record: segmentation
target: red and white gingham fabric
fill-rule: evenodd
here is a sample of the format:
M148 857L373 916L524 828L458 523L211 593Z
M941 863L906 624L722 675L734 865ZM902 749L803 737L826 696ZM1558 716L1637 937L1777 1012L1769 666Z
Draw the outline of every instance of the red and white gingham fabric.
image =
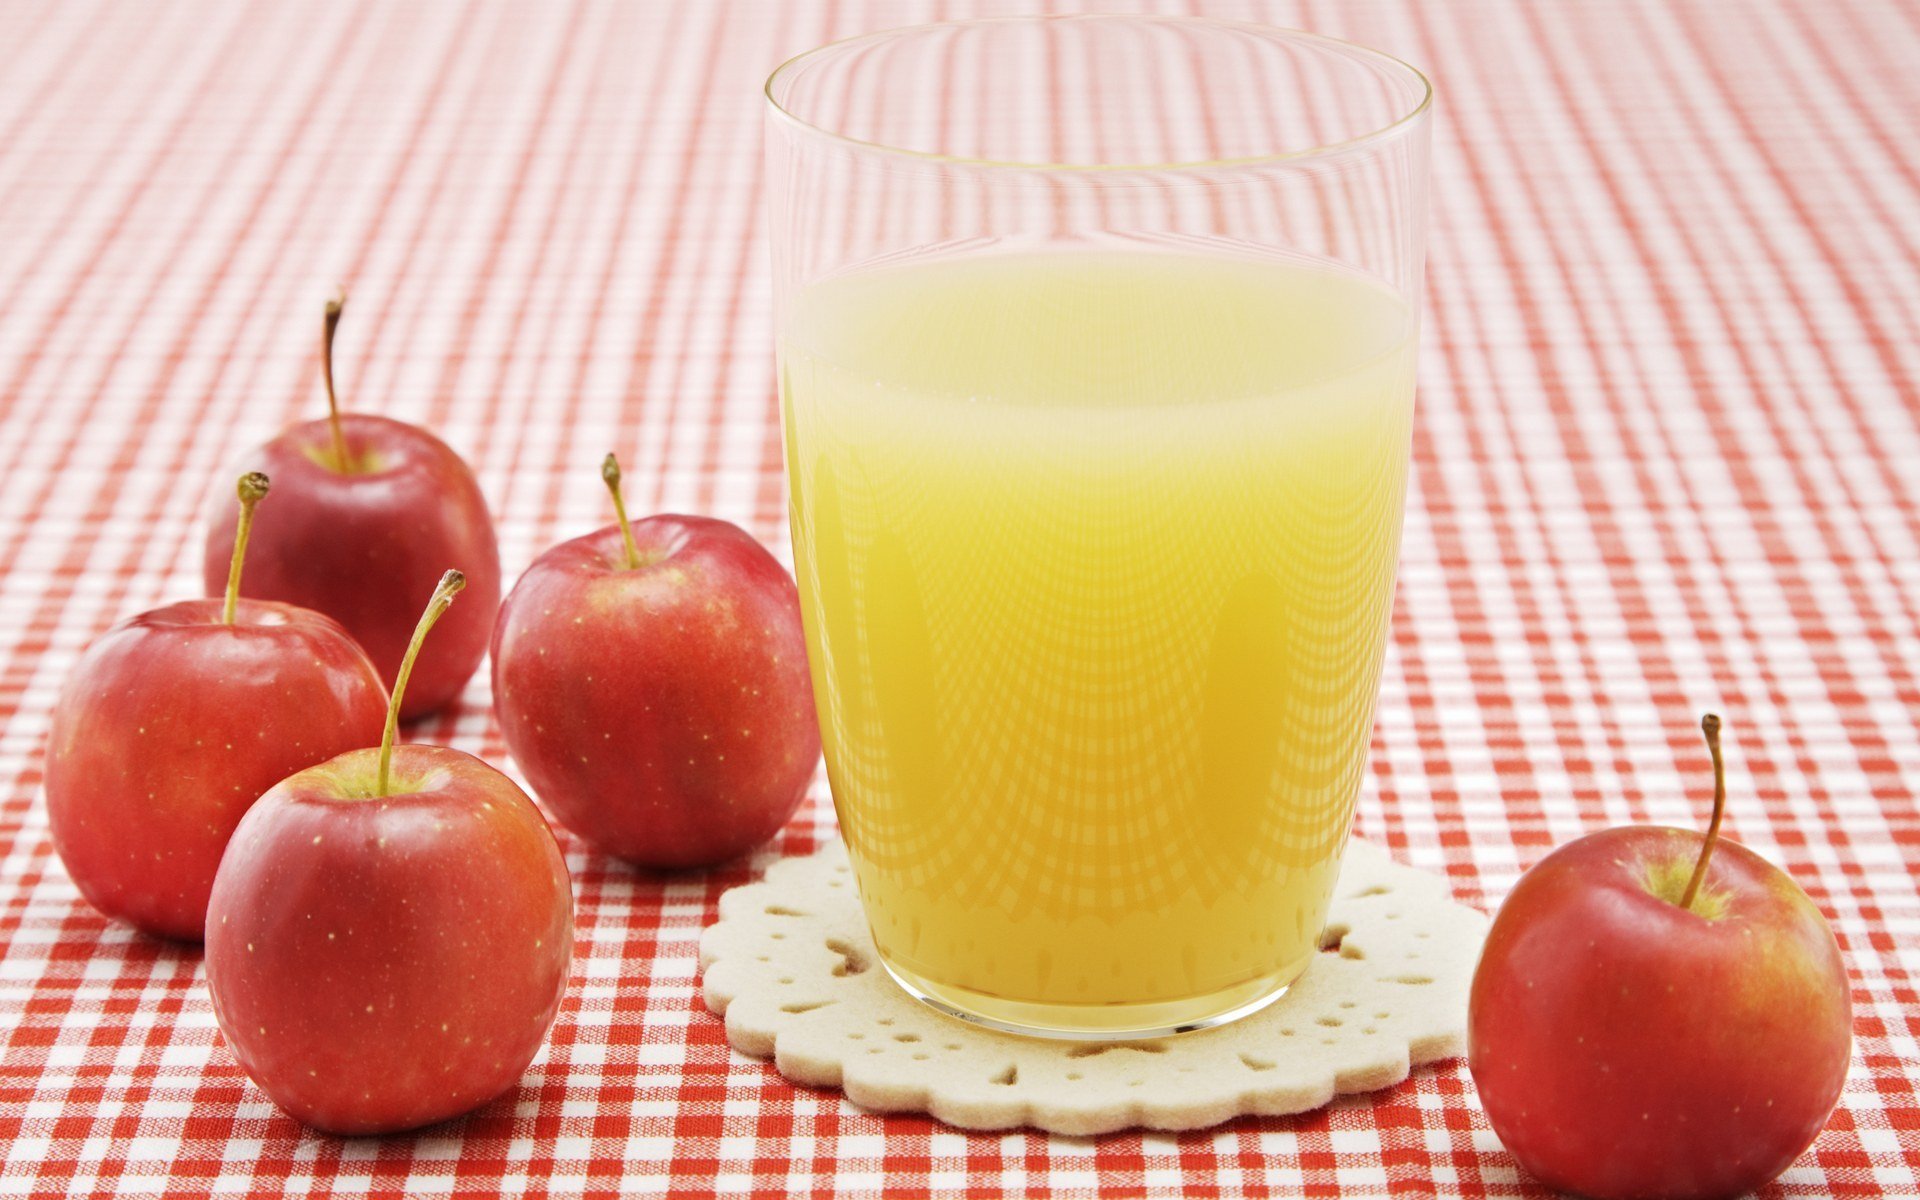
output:
M0 1196L294 1193L1017 1195L1536 1195L1490 1132L1458 1064L1317 1114L1176 1136L967 1136L918 1117L876 1118L733 1053L697 997L696 940L724 889L833 835L825 794L755 861L700 875L646 877L566 842L577 890L579 957L551 1043L515 1093L464 1121L417 1136L346 1142L305 1133L246 1082L218 1040L195 951L139 938L86 907L51 852L40 788L47 711L77 650L113 620L197 588L197 506L238 451L319 405L314 351L320 301L339 280L352 289L339 368L351 404L431 424L471 459L496 510L510 574L548 544L606 521L597 460L621 452L634 508L709 511L785 547L760 179L759 81L784 56L842 35L1009 6L875 0L275 4L45 2L0 4ZM1791 870L1833 920L1849 961L1857 1021L1855 1067L1830 1128L1769 1195L1920 1195L1920 892L1920 7L1908 0L1223 1L1194 8L1354 37L1427 67L1439 89L1427 336L1397 619L1359 830L1489 907L1552 845L1609 823L1699 821L1707 788L1696 715L1721 710L1731 738L1732 834ZM482 678L456 713L421 732L505 762Z

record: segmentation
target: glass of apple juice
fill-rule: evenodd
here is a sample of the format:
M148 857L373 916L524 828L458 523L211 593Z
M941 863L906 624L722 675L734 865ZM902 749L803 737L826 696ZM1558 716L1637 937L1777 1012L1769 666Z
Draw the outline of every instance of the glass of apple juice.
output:
M948 1013L1008 1031L1075 1039L1151 1037L1222 1023L1276 1000L1313 959L1363 775L1392 599L1408 467L1427 185L1429 85L1416 70L1386 55L1323 37L1251 25L1161 16L1090 16L954 22L873 34L811 51L780 66L766 85L775 327L796 568L832 796L880 959L902 988Z

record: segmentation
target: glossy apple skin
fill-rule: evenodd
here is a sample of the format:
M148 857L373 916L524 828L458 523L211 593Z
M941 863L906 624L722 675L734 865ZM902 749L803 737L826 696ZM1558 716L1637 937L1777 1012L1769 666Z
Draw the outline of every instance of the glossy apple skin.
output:
M562 1001L572 949L571 882L553 835L532 803L512 781L477 758L442 746L407 745L394 748L392 796L372 798L377 751L357 750L290 777L263 796L236 832L215 883L208 919L206 970L217 1022L245 1072L287 1113L319 1130L348 1135L401 1131L458 1116L510 1090L537 1052Z
M53 843L83 896L100 911L160 937L200 941L215 873L231 833L255 799L287 775L381 736L387 692L368 658L337 623L315 612L280 604L242 600L232 626L221 623L221 600L191 600L142 613L114 626L89 646L73 669L54 708L47 745L45 790Z
M632 863L655 868L692 868L726 861L767 840L786 823L803 799L821 752L795 584L783 567L749 534L728 522L692 516L658 515L632 525L645 566L627 569L620 529L615 525L551 548L525 572L502 607L493 640L493 696L507 745L536 792L559 821L598 847Z
M1561 847L1524 875L1495 918L1471 988L1468 1063L1495 1133L1526 1169L1552 1187L1604 1200L1700 1200L1737 1195L1774 1178L1812 1143L1838 1099L1851 1055L1851 997L1839 948L1816 906L1787 875L1747 849L1722 839L1714 849L1705 891L1717 893L1726 910L1712 921L1653 895L1643 883L1650 868L1683 886L1701 846L1700 833L1659 827L1625 827L1594 834Z
M462 571L468 582L460 604L447 612L422 650L404 697L401 719L410 721L437 711L458 697L485 652L501 590L497 539L487 505L470 468L450 447L422 428L375 415L345 414L341 423L351 452L364 469L346 475L329 467L332 434L325 419L298 424L244 456L244 470L265 472L273 479L273 503L263 508L253 527L242 588L244 595L302 605L336 618L363 647L390 689L425 600L449 567ZM223 593L234 536L230 497L222 493L209 508L203 563L204 584L210 596Z

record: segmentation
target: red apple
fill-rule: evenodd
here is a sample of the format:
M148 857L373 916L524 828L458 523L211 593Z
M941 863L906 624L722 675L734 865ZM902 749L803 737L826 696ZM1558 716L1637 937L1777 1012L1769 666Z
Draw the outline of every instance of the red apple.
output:
M244 1070L282 1109L314 1127L343 1135L391 1132L437 1122L470 1110L511 1089L540 1047L563 995L572 945L570 880L554 838L532 802L512 781L477 758L442 746L394 746L400 699L412 661L411 653L400 668L395 700L379 748L352 751L285 779L260 799L237 830L215 881L208 919L206 970L218 1024ZM450 571L420 621L414 646L460 587L459 575Z
M612 855L652 868L685 868L726 861L770 838L789 819L804 797L821 750L794 581L748 533L722 520L662 514L629 525L620 496L618 467L610 454L602 470L616 502L617 523L550 549L525 572L501 609L493 638L494 700L507 745L538 795L563 824Z
M1552 1187L1606 1200L1699 1200L1736 1195L1773 1179L1810 1145L1836 1104L1851 1055L1850 994L1838 946L1819 910L1789 876L1742 846L1717 839L1725 795L1716 716L1703 721L1715 769L1714 815L1706 836L1672 828L1632 827L1604 831L1562 846L1524 875L1495 918L1471 988L1468 1062L1492 1128L1524 1167Z
M323 330L323 372L329 404L329 418L297 424L245 456L246 466L269 473L276 482L276 503L256 532L245 595L307 606L335 618L361 643L391 688L420 604L449 562L466 575L470 593L422 656L401 718L408 721L433 713L457 697L484 654L501 590L496 534L484 498L467 463L426 429L380 416L340 414L332 383L331 348L342 302L330 301ZM212 521L207 528L203 567L207 591L216 594L232 547L231 530L225 521Z
M238 599L237 583L254 506L267 491L267 477L251 474L240 480L241 514L226 596L171 604L122 621L89 646L71 673L53 712L47 749L45 789L53 843L82 894L98 909L158 936L198 941L202 936L209 894L223 849L246 809L281 777L376 737L386 705L385 689L365 654L336 622L318 613L288 605Z

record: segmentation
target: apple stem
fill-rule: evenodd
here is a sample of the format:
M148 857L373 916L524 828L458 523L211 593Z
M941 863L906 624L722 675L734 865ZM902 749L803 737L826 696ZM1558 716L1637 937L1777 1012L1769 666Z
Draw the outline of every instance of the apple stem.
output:
M642 563L633 535L621 488L621 471L614 454L609 453L602 462L602 478L611 494L618 522L623 536L627 569L638 569Z
M1714 775L1714 796L1712 813L1700 853L1687 886L1680 901L1680 908L1691 910L1693 902L1703 883L1718 836L1725 807L1726 795L1723 760L1719 736L1721 724L1718 714L1708 713L1703 716L1701 726L1711 757Z
M392 751L396 740L402 698L415 662L430 629L450 606L455 595L466 586L464 575L456 570L448 570L440 580L417 624L397 673L390 697L386 721L379 750L376 797L384 797L389 794Z
M349 453L341 421L334 383L332 359L335 334L344 308L345 294L342 289L327 301L323 326L322 353L322 368L329 410L329 419L333 449L338 469L344 473L349 469Z
M268 476L259 472L249 472L239 478L237 488L240 510L222 610L222 623L231 627L235 622L243 566L256 506L269 490L270 482Z

